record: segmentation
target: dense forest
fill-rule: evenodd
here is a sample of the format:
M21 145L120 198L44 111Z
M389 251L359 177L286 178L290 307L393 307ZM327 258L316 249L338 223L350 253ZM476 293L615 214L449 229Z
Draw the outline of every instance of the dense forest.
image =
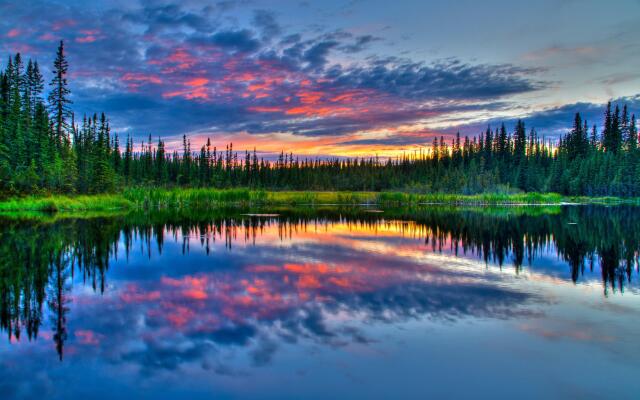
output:
M322 190L399 190L472 194L495 191L524 191L555 192L571 195L601 195L640 196L640 169L636 121L625 106L607 104L601 129L576 115L570 131L557 142L547 141L533 129L527 131L524 122L518 120L514 132L508 132L504 124L496 129L490 128L473 138L456 136L451 142L439 137L417 154L395 158L316 159L302 158L284 152L275 160L263 159L255 150L238 153L230 143L225 149L212 148L210 141L199 149L192 149L188 137L184 137L181 151L169 151L162 140L151 138L136 145L129 135L121 145L119 136L111 131L108 119L103 113L77 119L71 109L70 90L67 80L68 66L62 41L57 51L48 92L44 101L45 82L38 63L30 60L25 64L20 54L10 57L4 71L0 72L0 197L27 194L54 193L92 193L111 192L130 186L245 187L268 189Z

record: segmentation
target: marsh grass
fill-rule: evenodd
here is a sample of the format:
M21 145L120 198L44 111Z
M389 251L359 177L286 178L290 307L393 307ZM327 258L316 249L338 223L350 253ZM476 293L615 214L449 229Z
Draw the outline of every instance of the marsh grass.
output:
M565 203L592 204L640 204L638 199L623 199L612 197L591 198L587 197L564 197L555 193L521 193L517 194L497 193L488 193L472 195L432 193L426 194L398 192L322 192L300 191L272 191L241 189L216 189L204 188L182 189L129 188L118 194L35 197L15 198L0 202L0 213L22 211L53 212L61 211L66 212L130 210L179 209L207 209L219 207L282 206L355 205L375 205L392 207L428 205L433 204L461 206L524 205L557 205Z
M0 202L0 212L30 211L45 212L70 211L106 211L126 209L131 207L132 203L121 195L84 195L80 196L65 196L33 197L15 198Z

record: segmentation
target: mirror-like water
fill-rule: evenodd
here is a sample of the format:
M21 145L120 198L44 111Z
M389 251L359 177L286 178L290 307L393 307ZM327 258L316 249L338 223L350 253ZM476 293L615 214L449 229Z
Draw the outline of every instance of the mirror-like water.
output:
M0 342L0 393L6 398L322 398L516 397L521 398L634 398L640 391L640 296L638 272L640 208L581 207L473 209L436 208L405 210L336 209L213 211L209 213L108 216L86 218L6 217L0 219L0 328L6 339ZM248 212L280 215L247 216Z

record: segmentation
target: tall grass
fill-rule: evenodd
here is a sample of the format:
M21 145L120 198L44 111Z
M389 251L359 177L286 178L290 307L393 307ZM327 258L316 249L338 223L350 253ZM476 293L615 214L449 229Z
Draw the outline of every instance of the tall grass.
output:
M159 209L207 209L216 207L243 206L268 206L285 205L290 206L313 205L352 205L373 204L383 206L397 206L434 204L463 205L514 205L559 204L564 202L613 204L621 202L639 204L638 199L600 198L567 198L555 193L521 193L517 194L497 193L488 193L473 195L430 193L426 194L398 192L340 192L268 191L244 189L212 189L208 188L182 189L129 188L120 194L84 196L60 196L15 198L0 203L0 212L25 211L100 211L140 209L144 210Z
M383 193L379 194L379 203L438 204L482 205L506 205L529 204L559 204L563 202L563 197L555 193L548 193L544 194L535 192L514 194L492 193L486 193L474 195L448 194L437 193L427 194L399 193Z
M134 204L136 208L150 209L151 208L206 208L223 205L260 203L264 202L267 196L265 191L254 191L246 189L228 189L224 190L208 189L146 189L134 188L125 190L122 195L127 200Z
M367 204L390 205L425 204L497 205L502 204L559 204L564 200L561 195L553 193L544 194L538 193L507 194L493 193L474 195L444 194L439 193L423 194L396 192L318 192L284 191L267 192L259 190L239 189L218 190L214 189L128 189L123 194L124 198L132 202L138 207L147 208L184 207L199 208L226 205L312 205L328 204L345 205Z
M80 196L63 196L33 197L15 198L0 202L0 212L29 211L54 212L59 211L106 211L126 209L132 207L132 203L120 195L84 195Z

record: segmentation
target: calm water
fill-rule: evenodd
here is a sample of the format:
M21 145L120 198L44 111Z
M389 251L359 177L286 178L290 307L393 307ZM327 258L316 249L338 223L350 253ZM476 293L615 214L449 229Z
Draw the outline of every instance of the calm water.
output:
M640 296L637 260L640 246L640 208L560 207L550 208L375 210L262 210L279 216L244 216L237 212L185 215L162 214L82 219L0 218L0 303L2 340L0 344L0 398L80 398L389 398L465 397L526 398L639 398L640 382Z

